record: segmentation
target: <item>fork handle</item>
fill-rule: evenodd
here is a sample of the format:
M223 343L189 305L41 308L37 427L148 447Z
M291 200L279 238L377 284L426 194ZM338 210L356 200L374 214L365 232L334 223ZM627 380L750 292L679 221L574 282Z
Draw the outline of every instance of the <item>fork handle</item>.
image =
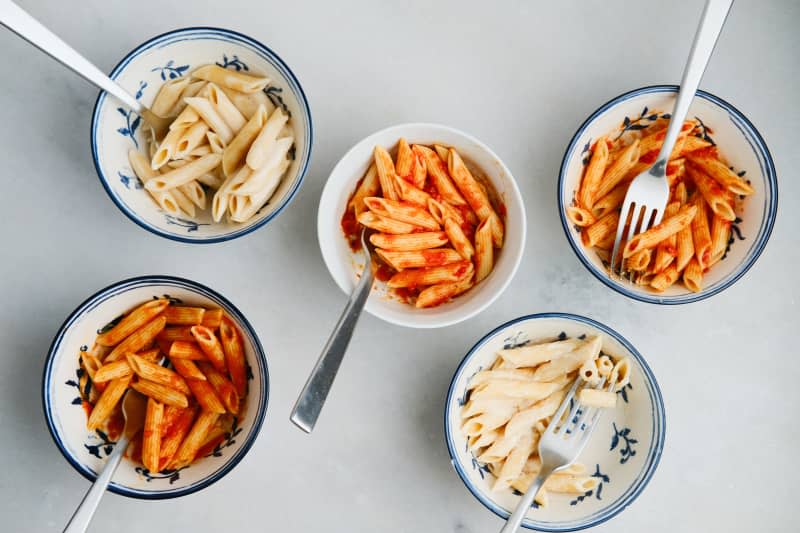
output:
M526 492L521 499L513 513L510 515L500 533L515 533L518 529L534 501L536 495L545 481L554 470L542 468Z
M680 87L667 132L656 162L650 172L655 175L662 176L666 174L666 166L692 102L732 4L734 0L707 0L683 75Z
M138 113L142 113L142 105L133 97L93 64L13 2L9 0L0 0L0 23L22 38L35 46L104 91L111 94Z

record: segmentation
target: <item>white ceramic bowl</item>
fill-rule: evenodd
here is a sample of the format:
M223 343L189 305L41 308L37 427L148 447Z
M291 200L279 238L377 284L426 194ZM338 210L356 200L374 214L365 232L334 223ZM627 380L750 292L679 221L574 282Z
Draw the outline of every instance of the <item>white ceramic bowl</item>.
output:
M466 402L467 385L474 374L495 362L497 350L517 346L528 342L554 339L562 333L569 337L600 335L603 341L603 351L614 356L628 356L633 363L629 386L620 391L617 408L604 411L588 444L578 459L601 482L596 490L577 496L549 493L549 505L544 508L532 507L523 523L525 528L543 531L570 531L591 527L609 519L625 509L642 491L654 473L660 459L665 437L665 414L661 394L655 378L643 358L629 342L612 329L588 318L562 313L547 313L521 317L501 325L481 339L466 355L459 366L449 388L445 411L445 433L452 464L471 493L489 509L505 520L516 507L520 497L509 490L493 492L491 488L494 478L487 468L478 462L467 446L467 439L461 430L461 408Z
M737 171L746 171L745 178L750 180L756 192L745 200L741 223L737 223L742 239L737 237L726 257L711 268L704 276L704 289L698 293L692 293L679 282L661 293L610 278L598 256L582 245L579 233L569 222L565 210L572 202L582 173L583 162L592 140L616 130L627 116L632 120L655 113L671 113L678 86L663 85L641 88L624 94L603 105L584 122L571 140L562 162L559 178L558 198L561 221L570 244L578 257L588 270L607 286L633 299L658 304L679 304L698 301L716 294L730 286L749 270L763 250L770 236L776 218L778 194L776 173L771 156L763 139L747 118L729 103L704 91L698 91L687 117L698 117L714 132L710 135L718 145L721 153Z
M476 315L491 304L503 291L511 281L519 265L524 249L526 230L526 217L522 198L512 174L491 149L470 135L446 126L419 123L398 125L377 132L362 140L347 152L333 170L323 190L318 211L318 238L323 257L329 271L340 288L348 294L352 291L365 262L363 254L352 252L342 231L340 223L350 196L372 162L373 149L377 144L391 149L402 136L410 143L429 144L438 143L456 148L460 154L483 171L494 186L507 211L505 243L496 258L495 268L485 280L454 300L434 308L420 309L389 297L382 282L376 281L366 305L366 311L388 322L409 327L432 328L455 324Z
M215 452L178 471L153 474L127 459L122 460L108 489L125 496L147 499L163 499L186 495L206 487L223 477L244 457L256 438L266 413L269 388L267 361L258 337L250 324L231 302L207 287L185 279L163 276L147 276L118 282L98 292L85 301L69 316L56 335L48 353L43 380L43 406L49 430L58 448L70 464L91 482L113 449L113 443L103 434L86 430L86 415L82 407L78 390L79 372L78 355L82 347L93 341L99 329L116 317L145 301L164 296L175 298L186 304L221 308L235 323L243 335L246 359L251 375L244 418L237 421L234 431L229 434Z
M310 160L313 136L313 130L309 106L298 80L286 64L270 49L251 38L233 31L216 28L198 27L175 30L153 38L134 49L113 69L110 76L147 106L151 105L161 85L167 80L182 76L203 64L214 63L233 69L267 75L273 82L265 91L272 101L290 114L295 134L295 158L274 195L260 212L245 224L213 223L208 212L193 219L172 216L162 211L149 196L133 173L128 162L128 150L143 147L144 137L140 119L117 100L101 91L92 116L91 137L92 153L99 178L111 198L124 214L140 226L160 236L188 243L209 243L229 240L246 234L266 224L286 207L299 189Z

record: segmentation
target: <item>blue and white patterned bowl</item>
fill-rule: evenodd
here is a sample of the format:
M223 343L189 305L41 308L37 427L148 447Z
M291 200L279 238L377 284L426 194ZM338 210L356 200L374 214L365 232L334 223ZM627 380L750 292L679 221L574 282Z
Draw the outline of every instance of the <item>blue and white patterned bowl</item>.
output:
M186 75L192 70L204 64L216 63L227 68L266 75L273 81L265 91L272 102L289 113L295 134L295 158L274 195L260 212L246 223L213 223L209 213L191 219L172 216L162 211L149 196L130 168L127 153L132 148L143 148L144 134L140 117L102 91L99 95L92 116L91 135L92 154L99 178L111 198L125 215L142 227L158 235L179 241L191 243L210 243L230 240L249 233L269 222L287 206L299 189L308 167L312 150L313 130L309 106L298 80L286 64L271 50L254 39L233 31L218 28L196 27L172 31L153 38L134 49L113 70L109 75L147 106L151 105L160 87L165 81Z
M563 159L559 175L558 198L560 217L568 240L579 259L593 275L610 288L633 299L656 304L682 304L702 300L720 292L733 284L751 268L763 250L770 236L776 218L778 194L776 171L769 151L763 139L751 122L737 109L725 101L707 92L698 91L688 114L688 118L699 117L709 129L709 134L718 145L722 156L746 179L750 180L756 192L744 201L744 211L733 233L735 240L725 258L713 266L704 276L704 289L698 293L690 292L679 282L661 294L610 278L598 255L583 246L577 228L573 227L566 216L566 208L572 203L582 172L586 156L593 140L616 130L627 117L630 121L629 128L648 123L648 118L655 112L671 112L678 87L673 85L661 85L637 89L616 97L599 108L580 127L569 144Z
M610 519L631 504L646 486L658 465L664 444L665 432L665 415L662 397L654 376L644 359L628 341L612 329L591 319L566 313L545 313L520 317L504 324L487 334L467 353L455 373L448 392L445 411L445 435L452 464L471 493L492 512L505 519L516 507L520 497L509 490L495 492L491 490L494 478L486 466L479 463L467 446L467 438L461 431L461 409L465 402L468 383L477 372L493 365L498 350L522 345L530 341L552 339L561 335L576 337L583 335L600 335L603 340L603 351L614 356L628 356L632 363L630 384L618 393L618 408L605 410L594 433L578 461L586 465L591 475L600 479L597 489L578 496L549 493L549 505L540 509L534 504L523 523L525 528L543 531L572 531L591 527Z
M233 430L211 454L180 470L153 474L127 459L122 460L108 489L120 495L145 499L164 499L186 495L207 487L223 477L243 458L257 437L267 409L269 381L266 357L257 335L247 320L231 302L216 292L196 282L170 276L146 276L121 281L101 290L86 300L69 316L56 335L50 348L44 370L42 394L44 411L49 430L58 448L70 464L87 479L93 482L115 445L104 432L86 430L86 415L81 404L78 386L80 375L78 353L92 343L99 329L116 317L148 299L167 296L186 304L222 308L243 334L246 358L250 371L249 391L243 418L237 421Z

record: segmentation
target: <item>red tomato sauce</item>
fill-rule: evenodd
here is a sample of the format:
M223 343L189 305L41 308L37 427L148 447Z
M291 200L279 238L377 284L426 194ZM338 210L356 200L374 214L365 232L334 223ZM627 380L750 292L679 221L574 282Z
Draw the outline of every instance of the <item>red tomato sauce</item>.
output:
M348 208L341 220L341 227L351 249L355 252L359 251L361 248L360 231L360 225L356 219L354 210Z
M197 453L195 457L200 458L205 456L213 452L216 446L221 443L225 439L224 434L216 439L212 440L200 448Z

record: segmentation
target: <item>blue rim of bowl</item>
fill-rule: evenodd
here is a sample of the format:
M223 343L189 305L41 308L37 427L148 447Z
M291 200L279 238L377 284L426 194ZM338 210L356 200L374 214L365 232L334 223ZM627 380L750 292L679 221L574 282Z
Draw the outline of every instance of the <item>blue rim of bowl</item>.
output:
M563 200L563 189L569 158L585 130L597 117L618 104L643 94L656 93L677 93L679 88L677 85L653 85L629 91L608 101L589 116L580 126L567 147L561 164L557 189L557 197L560 218L567 240L580 261L597 279L610 288L628 297L643 302L664 305L676 305L696 302L715 295L731 286L749 271L763 251L771 235L777 214L778 196L778 187L775 167L770 153L763 138L753 124L735 107L726 101L706 91L698 90L696 96L712 102L722 108L739 121L739 126L747 131L755 142L755 148L764 159L767 182L770 190L769 202L765 210L766 214L752 252L728 280L709 290L675 296L668 296L632 291L623 286L612 281L607 274L585 258L571 234Z
M310 107L306 96L295 74L281 58L267 46L252 38L236 31L206 26L198 26L177 29L160 34L143 43L130 52L114 67L109 76L114 80L131 60L143 52L164 41L184 33L210 32L220 34L255 48L266 56L284 76L293 90L298 96L298 100L308 120L308 134L306 155L298 171L298 177L292 189L287 193L282 202L271 214L251 225L224 235L197 239L189 238L165 231L145 221L119 199L113 192L105 175L100 167L97 151L96 135L100 108L106 97L106 93L100 90L93 110L90 133L90 140L94 165L100 181L112 201L131 221L154 234L176 241L194 244L208 244L229 241L248 234L263 226L278 215L291 203L301 186L310 164L313 146L313 124Z
M141 491L111 482L107 489L117 494L140 499L153 500L176 498L196 492L209 486L223 477L239 463L247 453L257 438L267 411L269 391L269 376L267 360L261 343L252 326L236 306L219 293L201 284L184 278L162 275L151 275L131 278L117 282L98 291L83 302L69 315L59 329L49 349L42 379L42 403L49 432L55 443L66 460L82 475L91 482L95 482L96 474L82 464L69 452L58 431L52 414L53 410L49 393L51 380L52 367L56 354L65 335L77 320L86 312L109 298L141 286L168 284L195 292L218 302L232 314L235 321L240 324L252 340L259 364L258 370L262 385L262 391L258 403L258 409L252 426L241 446L217 471L189 486L174 490L162 491Z
M483 496L479 490L473 485L458 459L452 434L448 423L450 406L455 398L455 387L466 365L480 348L506 328L522 322L543 319L563 319L588 325L601 331L621 344L637 361L645 376L654 408L654 437L643 472L625 494L606 511L598 512L601 516L584 524L566 527L550 527L530 524L527 518L521 523L524 528L537 531L556 532L576 531L596 526L614 517L628 507L640 494L651 480L660 461L665 442L666 418L662 395L654 375L643 357L628 340L611 328L590 318L568 313L551 312L526 315L511 320L497 327L480 339L465 355L454 374L449 387L445 404L444 419L444 432L451 463L464 484L474 497L500 518L507 519L511 514Z

